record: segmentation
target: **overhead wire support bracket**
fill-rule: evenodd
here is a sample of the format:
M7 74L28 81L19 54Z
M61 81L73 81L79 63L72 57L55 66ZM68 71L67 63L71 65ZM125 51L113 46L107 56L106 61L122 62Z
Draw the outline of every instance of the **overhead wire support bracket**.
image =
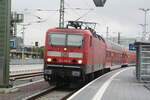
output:
M89 28L94 30L95 28L97 23L91 22L77 21L68 21L67 28L70 26L75 28L76 29L89 29Z

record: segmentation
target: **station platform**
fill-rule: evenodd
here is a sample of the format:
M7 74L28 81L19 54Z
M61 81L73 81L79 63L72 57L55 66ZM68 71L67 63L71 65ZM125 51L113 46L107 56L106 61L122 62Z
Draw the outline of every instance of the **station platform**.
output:
M69 98L66 100L150 100L150 90L144 87L146 83L139 83L136 78L135 73L135 67L129 67L127 68L123 68L116 70L110 72L100 77L88 84L84 87L82 88L74 94Z

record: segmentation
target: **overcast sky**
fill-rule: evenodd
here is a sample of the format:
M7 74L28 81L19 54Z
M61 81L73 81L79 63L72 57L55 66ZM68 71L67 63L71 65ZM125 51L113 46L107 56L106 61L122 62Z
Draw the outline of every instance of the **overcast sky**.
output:
M142 27L138 24L143 24L144 22L144 12L143 12L137 9L142 8L150 8L150 0L107 0L106 5L102 8L96 8L93 2L93 0L65 0L65 8L69 8L65 10L65 21L71 20L75 20L81 17L82 17L81 20L85 21L94 22L98 23L96 30L105 37L106 31L106 27L109 26L110 32L109 36L116 36L117 32L121 32L122 39L124 37L138 37L141 33L142 31ZM60 0L12 0L12 11L15 11L20 12L25 14L25 18L24 23L32 23L32 24L26 27L25 34L25 44L28 45L33 45L35 41L38 41L42 46L44 43L45 33L49 28L53 28L58 26L59 16L59 12L57 11L38 11L35 9L50 10L59 10ZM34 23L40 19L34 16L38 16L42 18L42 20L45 20L45 22L39 23ZM147 20L148 24L150 24L150 11L147 15ZM20 26L18 24L18 35L22 36L21 35L20 32L22 31ZM86 10L82 10L68 9L70 8L75 8L88 9ZM150 29L148 25L148 31L150 31ZM90 10L91 8L95 10ZM82 18L83 15L87 15L83 17Z

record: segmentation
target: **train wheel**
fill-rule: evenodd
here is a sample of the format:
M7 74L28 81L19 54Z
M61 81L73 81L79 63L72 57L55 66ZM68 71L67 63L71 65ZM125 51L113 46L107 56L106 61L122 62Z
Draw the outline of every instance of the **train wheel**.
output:
M84 74L79 82L80 85L83 86L88 83L87 79L87 75L85 74Z
M89 77L90 81L94 80L95 76L94 72L93 74L92 72Z
M91 82L94 78L95 75L92 73L87 75L86 76L86 81L87 83Z
M122 65L121 68L128 67L127 63L126 65Z
M110 72L110 68L107 68L107 72Z

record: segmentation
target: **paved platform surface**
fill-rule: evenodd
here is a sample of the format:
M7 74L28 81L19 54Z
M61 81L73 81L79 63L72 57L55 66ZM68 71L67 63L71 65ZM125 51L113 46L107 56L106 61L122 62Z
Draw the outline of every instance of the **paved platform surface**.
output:
M40 82L34 82L31 84L32 83L27 84L23 84L19 86L14 87L19 89L20 90L12 93L0 93L0 100L25 100L23 99L31 95L44 90L51 87L49 86L48 82L42 81L38 81Z
M76 93L69 98L67 99L70 100L150 100L150 90L149 90L143 86L145 85L144 83L140 83L136 80L135 73L135 67L131 67L129 68L125 68L113 71L106 74L100 77L94 81L90 83L81 89Z

